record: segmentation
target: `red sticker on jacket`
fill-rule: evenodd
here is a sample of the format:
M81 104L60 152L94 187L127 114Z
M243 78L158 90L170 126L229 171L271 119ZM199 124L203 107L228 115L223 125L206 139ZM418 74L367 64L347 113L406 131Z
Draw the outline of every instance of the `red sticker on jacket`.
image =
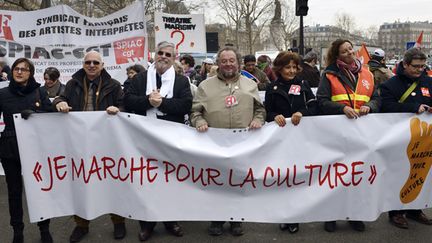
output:
M429 89L426 87L421 87L421 91L423 96L430 97L431 97L430 94Z
M234 106L238 104L238 102L235 96L234 95L230 95L226 97L225 98L225 106L228 108Z
M288 94L299 95L300 95L301 86L299 85L291 85L290 90L289 88Z

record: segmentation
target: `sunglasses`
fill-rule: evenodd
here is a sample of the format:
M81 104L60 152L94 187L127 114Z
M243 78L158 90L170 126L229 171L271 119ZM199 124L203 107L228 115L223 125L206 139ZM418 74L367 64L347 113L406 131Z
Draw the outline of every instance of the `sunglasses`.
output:
M159 51L156 53L160 56L164 56L169 58L172 57L172 54L168 52Z
M98 65L101 63L98 61L92 61L88 60L90 61L85 61L84 64L87 65L91 65L93 62L93 65L97 66Z

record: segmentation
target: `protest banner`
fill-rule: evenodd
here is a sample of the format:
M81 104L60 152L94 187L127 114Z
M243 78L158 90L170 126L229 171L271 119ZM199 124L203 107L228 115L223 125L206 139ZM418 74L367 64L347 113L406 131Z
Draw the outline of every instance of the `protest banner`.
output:
M187 15L175 14L171 14L156 12L155 15L155 42L158 43L162 41L168 41L174 44L178 53L206 53L205 23L203 14L191 14Z
M35 79L43 84L43 71L50 66L57 67L61 74L60 81L65 82L70 79L72 74L81 68L84 54L92 49L100 52L104 61L104 66L112 77L122 82L126 79L126 67L136 63L147 65L147 39L146 22L144 12L144 1L137 1L131 5L110 15L100 18L92 18L81 15L68 6L64 5L33 11L18 12L14 11L0 10L0 57L5 57L10 66L16 58L24 57L33 61L36 67L35 74Z
M399 209L428 208L432 197L432 184L428 176L432 160L432 137L429 133L432 121L431 115L393 114L371 114L352 121L344 116L327 116L303 117L299 126L288 125L282 128L271 122L258 130L238 129L210 129L205 133L199 133L193 128L184 125L127 113L109 115L104 112L72 112L68 114L51 113L45 114L33 114L27 121L15 115L15 119L30 218L32 222L58 216L77 215L89 219L108 213L113 213L134 219L161 221L181 220L204 221L209 220L263 222L302 222L340 220L375 220L382 212Z

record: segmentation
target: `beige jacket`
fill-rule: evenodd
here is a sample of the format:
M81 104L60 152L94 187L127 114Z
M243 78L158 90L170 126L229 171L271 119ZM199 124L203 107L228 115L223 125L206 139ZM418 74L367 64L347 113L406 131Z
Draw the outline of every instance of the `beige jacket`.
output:
M266 114L265 109L259 97L258 93L257 84L253 81L245 77L238 75L237 81L227 84L216 76L207 79L200 84L196 93L193 103L191 115L191 122L193 126L198 127L207 123L209 127L220 128L247 128L254 119L264 124ZM225 102L225 98L232 94L236 97L238 104L231 107L226 107Z

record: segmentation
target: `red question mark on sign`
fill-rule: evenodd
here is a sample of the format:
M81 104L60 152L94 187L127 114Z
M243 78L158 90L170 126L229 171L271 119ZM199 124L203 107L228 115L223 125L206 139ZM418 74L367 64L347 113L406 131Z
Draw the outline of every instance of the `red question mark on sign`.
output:
M176 50L178 54L178 49L179 45L183 43L184 41L185 36L183 32L180 30L177 29L171 32L171 37L172 39L175 33L180 33L181 37L180 41L176 44Z

